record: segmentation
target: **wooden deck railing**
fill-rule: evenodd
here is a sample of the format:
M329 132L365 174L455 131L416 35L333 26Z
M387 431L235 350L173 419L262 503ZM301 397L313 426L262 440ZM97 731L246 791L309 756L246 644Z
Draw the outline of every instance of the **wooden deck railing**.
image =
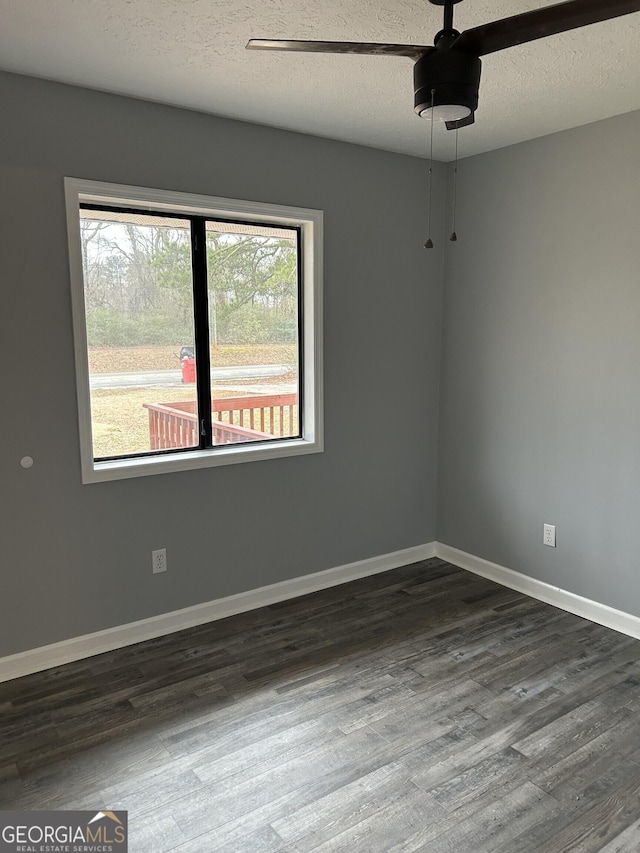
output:
M270 439L275 436L284 437L298 434L297 403L297 394L242 396L212 400L213 434L214 444L227 444ZM197 446L199 442L197 410L197 402L193 400L163 403L142 403L149 413L150 446L152 450Z

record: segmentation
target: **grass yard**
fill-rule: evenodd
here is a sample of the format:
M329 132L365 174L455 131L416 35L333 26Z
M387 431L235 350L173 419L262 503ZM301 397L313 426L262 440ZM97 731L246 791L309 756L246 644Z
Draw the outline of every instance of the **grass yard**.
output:
M94 453L97 457L139 452L150 450L148 410L143 407L143 403L188 400L195 400L195 385L183 388L157 389L141 388L101 389L92 391L92 416Z

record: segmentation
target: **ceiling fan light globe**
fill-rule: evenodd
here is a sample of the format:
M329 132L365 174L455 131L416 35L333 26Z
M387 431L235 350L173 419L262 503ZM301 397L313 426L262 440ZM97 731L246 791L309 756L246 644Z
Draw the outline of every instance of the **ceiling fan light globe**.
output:
M420 117L438 122L459 121L471 115L471 110L468 106L457 104L434 105L434 108L429 107L420 111Z

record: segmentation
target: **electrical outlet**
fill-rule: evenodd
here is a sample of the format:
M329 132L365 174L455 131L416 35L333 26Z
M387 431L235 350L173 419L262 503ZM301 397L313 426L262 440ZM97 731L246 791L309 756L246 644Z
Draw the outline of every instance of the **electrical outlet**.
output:
M152 570L154 574L168 571L167 570L167 562L166 549L152 550Z
M555 525L547 524L545 523L543 527L543 541L544 545L551 547L556 547L556 529Z

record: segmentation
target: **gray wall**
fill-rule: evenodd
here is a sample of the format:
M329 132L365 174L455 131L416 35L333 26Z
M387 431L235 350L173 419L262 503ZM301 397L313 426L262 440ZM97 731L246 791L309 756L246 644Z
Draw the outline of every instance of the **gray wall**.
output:
M640 395L638 391L640 363L640 113L634 113L462 161L459 172L458 243L448 250L444 305L439 483L438 540L592 599L640 616ZM557 524L557 549L542 546L542 523Z
M423 251L427 165L424 161L13 75L1 74L0 189L2 401L0 656L354 561L434 540L442 259L442 250ZM67 176L323 209L325 213L325 450L324 454L82 486L80 475L63 180ZM166 575L151 575L150 550L166 546L170 568ZM442 210L445 168L437 169L436 211ZM26 453L36 458L34 468L23 471L18 462Z

